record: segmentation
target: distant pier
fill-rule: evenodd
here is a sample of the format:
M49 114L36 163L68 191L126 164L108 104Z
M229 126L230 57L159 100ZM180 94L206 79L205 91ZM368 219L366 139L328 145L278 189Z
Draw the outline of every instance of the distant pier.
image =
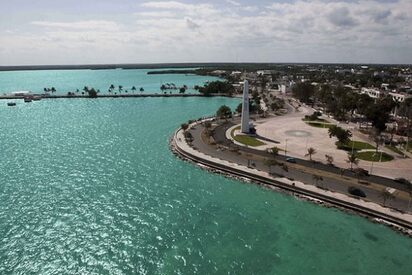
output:
M91 97L88 95L76 95L78 94L70 95L61 95L39 94L33 94L28 97L30 96L37 97L41 99L57 99L80 98L84 98L88 99L93 98L139 98L152 97L150 98L157 97L214 97L218 96L225 97L238 97L234 95L233 96L229 96L225 94L218 94L220 93L206 95L200 94L185 94L175 93L171 94L153 93L149 93L141 94L103 94L99 95L99 94L95 97ZM23 99L27 97L27 96L4 95L0 95L0 100L3 99L9 100L12 99Z

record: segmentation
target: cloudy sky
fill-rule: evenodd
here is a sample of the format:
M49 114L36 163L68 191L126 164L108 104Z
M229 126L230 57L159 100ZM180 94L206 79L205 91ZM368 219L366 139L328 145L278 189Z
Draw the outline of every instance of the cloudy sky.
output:
M59 64L145 63L182 62L332 62L355 63L412 63L412 0L318 0L310 1L300 0L262 1L240 0L200 1L181 0L177 1L95 0L0 0L0 65Z

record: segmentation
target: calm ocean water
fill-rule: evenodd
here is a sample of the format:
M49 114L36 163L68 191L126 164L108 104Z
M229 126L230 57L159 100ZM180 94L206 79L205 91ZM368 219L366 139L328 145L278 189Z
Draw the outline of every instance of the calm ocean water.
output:
M76 99L46 100L24 104L20 100L15 108L7 107L5 100L0 102L0 274L255 274L410 274L412 267L412 240L393 231L384 226L371 223L365 219L336 210L325 208L284 195L209 173L176 158L168 149L168 138L179 124L189 119L212 114L223 103L235 108L239 100L222 98L135 98L131 99ZM3 73L2 78L7 78L7 73Z
M116 86L114 92L118 92L118 85L123 85L123 94L127 89L130 94L131 89L134 85L137 89L136 93L140 93L139 89L142 87L145 93L161 93L160 86L167 83L173 83L178 87L185 85L189 87L188 93L195 92L192 88L196 85L202 85L207 81L217 80L219 78L208 76L209 77L195 75L171 74L147 75L148 71L158 71L162 69L144 69L128 70L114 69L112 70L60 70L38 71L28 71L0 72L0 94L16 91L21 91L44 92L44 88L49 88L53 87L57 90L56 94L66 94L70 91L73 92L77 89L81 90L86 86L101 90L102 93L106 93L112 84Z

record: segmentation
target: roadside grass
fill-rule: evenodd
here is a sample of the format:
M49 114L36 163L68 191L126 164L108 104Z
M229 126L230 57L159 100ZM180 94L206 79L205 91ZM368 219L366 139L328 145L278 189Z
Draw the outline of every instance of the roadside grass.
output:
M308 124L310 126L318 128L323 128L327 129L333 127L331 126L336 126L333 124L327 123L317 122L309 121L311 122L306 122L306 124Z
M343 144L338 141L338 142L335 143L338 149L348 151L352 151L352 148L357 151L367 149L374 149L376 148L372 145L368 143L359 141L350 141L344 144Z
M382 157L380 152L377 153L373 151L367 151L365 152L360 152L356 154L357 158L361 159L362 160L374 162L379 162L381 159L381 162L386 162L390 161L394 159L393 156L390 155L386 153L382 152Z
M246 135L235 135L234 133L235 131L240 129L240 126L238 126L231 131L231 135L233 139L242 144L254 147L264 145L266 144L253 137Z
M386 145L385 147L398 154L402 156L405 156L403 152L398 148L396 146L390 145Z

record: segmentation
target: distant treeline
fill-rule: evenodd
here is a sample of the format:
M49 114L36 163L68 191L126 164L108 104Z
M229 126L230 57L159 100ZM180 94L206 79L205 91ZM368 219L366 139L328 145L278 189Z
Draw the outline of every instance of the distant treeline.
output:
M156 64L99 64L77 65L36 65L14 66L0 66L0 71L36 70L68 70L89 69L93 70L114 69L150 69L171 68L169 69L178 68L202 68L210 70L220 69L221 70L233 70L252 71L265 69L267 70L290 69L289 67L300 69L310 66L319 66L325 68L330 67L334 67L338 65L342 68L352 68L355 64L333 64L329 63L325 64L313 63L160 63ZM389 65L382 65L374 64L373 67L378 68L383 68Z
M169 70L151 71L147 72L148 75L163 74L197 74L198 70L175 70L171 69L173 70Z

